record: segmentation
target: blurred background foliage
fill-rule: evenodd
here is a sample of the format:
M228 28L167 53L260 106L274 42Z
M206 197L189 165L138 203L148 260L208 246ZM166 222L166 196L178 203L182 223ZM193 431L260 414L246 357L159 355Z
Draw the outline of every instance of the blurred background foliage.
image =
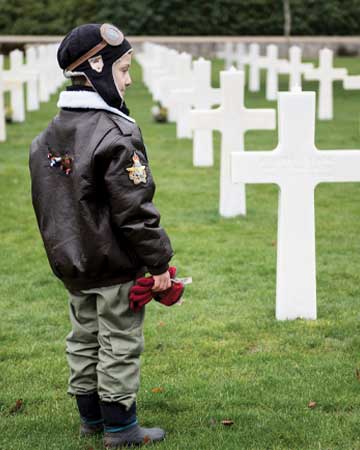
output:
M0 0L0 34L22 34L39 35L66 34L69 30L78 25L91 22L110 22L116 24L129 35L284 35L284 0L199 0L192 2L185 0L135 0L131 1L107 0ZM290 0L291 18L291 35L360 35L360 0Z

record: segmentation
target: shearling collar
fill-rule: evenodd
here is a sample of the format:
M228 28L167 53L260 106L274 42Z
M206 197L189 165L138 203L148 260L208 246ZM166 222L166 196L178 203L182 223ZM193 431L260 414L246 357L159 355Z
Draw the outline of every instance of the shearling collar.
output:
M128 116L116 108L109 106L102 98L97 92L95 92L84 90L79 91L62 91L60 94L59 99L57 103L57 107L61 108L65 108L96 109L106 110L123 117L129 121L135 123L135 120L129 116Z

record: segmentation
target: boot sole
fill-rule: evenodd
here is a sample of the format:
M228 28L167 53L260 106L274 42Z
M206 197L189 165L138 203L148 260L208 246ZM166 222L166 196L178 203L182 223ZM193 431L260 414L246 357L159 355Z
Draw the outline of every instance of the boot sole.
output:
M138 443L133 443L113 444L109 444L111 443L104 444L105 449L113 449L132 448L141 447L147 445L153 445L157 443L165 440L165 434L161 439L153 440L146 441L145 438L142 442Z

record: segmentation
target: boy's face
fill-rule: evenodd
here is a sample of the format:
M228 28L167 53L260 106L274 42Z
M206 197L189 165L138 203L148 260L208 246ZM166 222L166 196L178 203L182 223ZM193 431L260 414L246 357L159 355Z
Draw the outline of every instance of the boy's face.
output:
M121 57L114 65L113 70L113 74L115 83L121 94L122 98L124 98L126 89L131 85L132 81L130 76L129 71L131 64L132 53L128 53Z

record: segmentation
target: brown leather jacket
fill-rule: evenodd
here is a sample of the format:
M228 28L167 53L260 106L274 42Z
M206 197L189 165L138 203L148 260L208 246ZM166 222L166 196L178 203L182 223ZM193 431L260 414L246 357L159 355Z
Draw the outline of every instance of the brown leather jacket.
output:
M140 130L137 125L126 118L108 111L92 109L62 109L42 133L33 140L30 151L30 168L32 184L32 199L40 231L51 267L55 275L60 278L69 290L78 290L111 285L132 280L145 272L146 268L154 275L165 272L173 253L167 233L159 226L160 216L152 202L155 188Z

